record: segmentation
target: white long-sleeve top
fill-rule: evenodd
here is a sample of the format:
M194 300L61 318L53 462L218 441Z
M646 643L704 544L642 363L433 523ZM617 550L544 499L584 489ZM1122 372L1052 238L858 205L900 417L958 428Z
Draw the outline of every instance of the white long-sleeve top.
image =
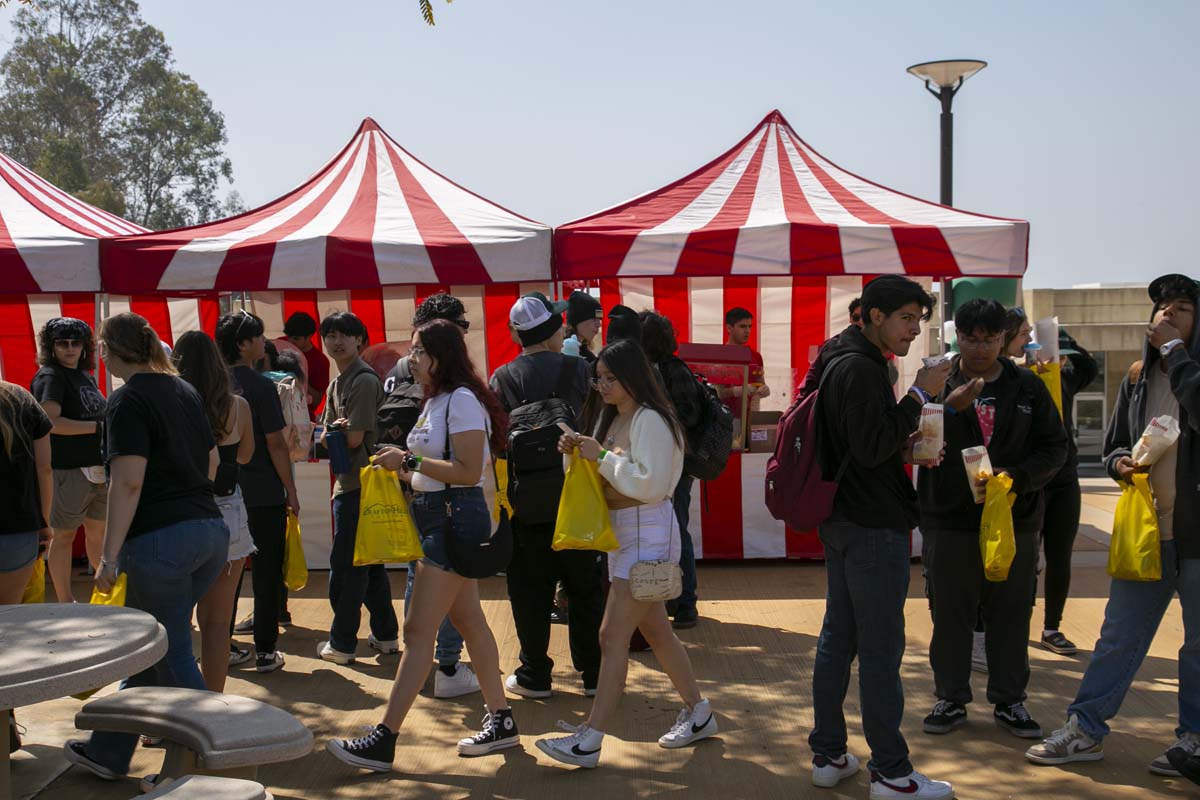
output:
M623 455L609 451L599 464L599 473L620 494L647 504L659 502L672 496L683 470L684 451L677 443L668 423L658 412L644 406L635 411L630 430L630 450Z

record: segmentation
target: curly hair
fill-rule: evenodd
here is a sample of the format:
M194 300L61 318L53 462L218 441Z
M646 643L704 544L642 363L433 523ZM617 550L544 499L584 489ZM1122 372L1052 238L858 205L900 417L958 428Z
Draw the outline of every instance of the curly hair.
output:
M38 366L61 366L54 354L54 340L64 338L80 338L83 342L83 349L78 366L81 370L89 372L95 369L95 340L92 329L86 322L73 318L56 317L48 321L40 330L38 336ZM55 334L70 332L72 336L66 337Z
M413 320L413 328L419 328L427 323L437 319L444 319L452 322L465 316L465 305L457 298L442 291L426 298L417 308Z

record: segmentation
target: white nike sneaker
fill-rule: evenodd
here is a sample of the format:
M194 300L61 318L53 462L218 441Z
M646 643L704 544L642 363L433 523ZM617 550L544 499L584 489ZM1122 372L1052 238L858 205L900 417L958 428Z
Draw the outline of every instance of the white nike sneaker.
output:
M440 699L454 698L480 691L480 685L477 677L470 667L458 661L455 665L455 671L453 675L448 675L439 667L435 672L434 697Z
M869 799L874 800L884 800L890 798L914 798L918 800L949 800L955 796L952 785L948 782L932 780L918 772L914 771L907 776L899 778L885 778L877 772L872 772Z
M718 726L707 699L702 699L691 710L685 706L680 712L675 723L669 731L659 738L658 743L665 748L678 748L714 735L718 732Z
M1095 761L1102 760L1104 756L1101 743L1092 739L1084 732L1079 724L1078 716L1073 714L1062 729L1057 730L1041 743L1028 748L1025 754L1026 758L1033 763L1043 765L1059 765L1079 761Z
M839 759L833 760L821 755L814 756L813 763L812 782L814 786L825 788L835 787L840 781L855 774L859 768L859 762L855 756L846 753Z
M594 768L598 765L604 734L585 725L572 726L560 720L558 724L561 729L572 731L571 735L563 737L538 739L535 743L539 750L556 760L569 765L587 768Z

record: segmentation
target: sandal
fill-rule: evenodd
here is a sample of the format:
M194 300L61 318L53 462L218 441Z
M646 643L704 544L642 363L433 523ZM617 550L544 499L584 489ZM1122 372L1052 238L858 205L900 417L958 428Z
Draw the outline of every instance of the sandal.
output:
M1077 653L1077 648L1075 644L1068 639L1059 630L1052 633L1041 636L1040 644L1046 649L1057 654L1068 655L1073 655Z

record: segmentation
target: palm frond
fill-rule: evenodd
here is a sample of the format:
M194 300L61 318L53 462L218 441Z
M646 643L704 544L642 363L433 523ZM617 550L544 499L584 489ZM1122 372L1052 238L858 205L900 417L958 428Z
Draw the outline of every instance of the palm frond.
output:
M423 18L426 23L431 26L435 26L435 22L433 13L431 0L419 0L420 10Z

